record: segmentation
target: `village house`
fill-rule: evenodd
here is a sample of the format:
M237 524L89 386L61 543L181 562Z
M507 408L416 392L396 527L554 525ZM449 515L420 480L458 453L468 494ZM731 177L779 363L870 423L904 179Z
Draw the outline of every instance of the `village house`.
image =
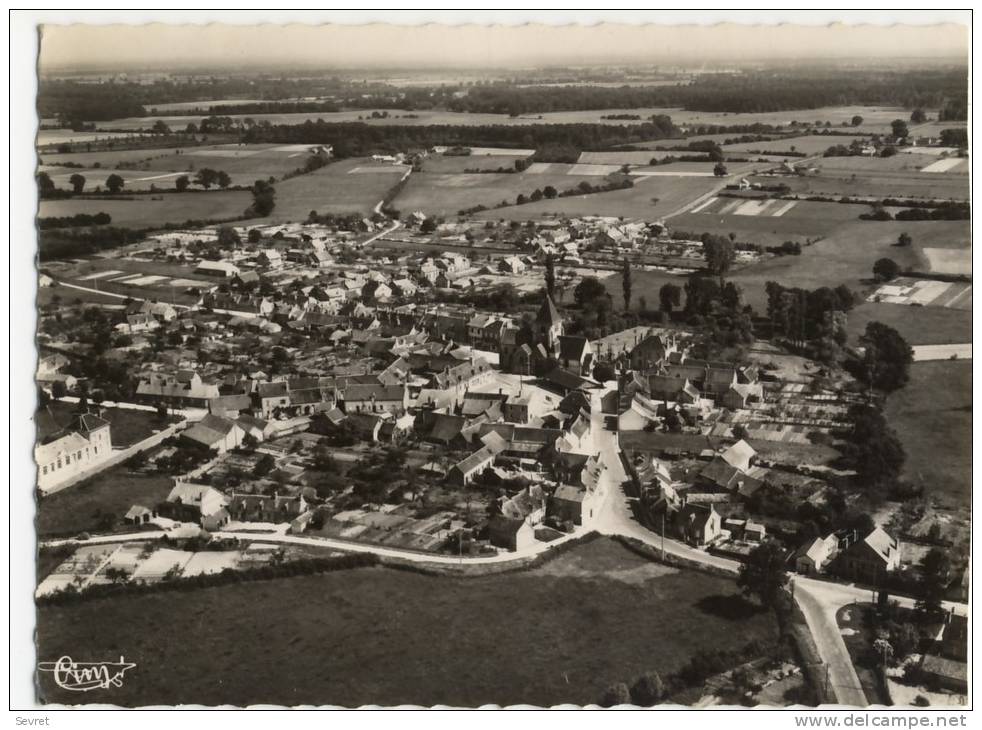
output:
M835 562L834 568L837 573L850 580L876 585L880 584L889 574L899 569L901 562L900 542L877 526L870 534L850 544L841 551Z
M166 501L159 506L158 511L160 515L176 521L197 523L205 530L218 530L229 522L229 515L227 510L228 500L220 491L208 485L178 481L167 496Z
M137 399L144 402L161 403L176 407L189 406L207 409L209 401L220 396L218 384L205 382L196 371L186 369L172 370L159 369L147 371L142 374L136 392Z
M302 495L293 496L283 495L244 494L232 492L229 498L229 504L227 508L231 519L240 522L255 522L278 523L291 522L308 510L307 502Z
M351 384L346 386L343 391L343 407L346 413L371 413L388 412L399 416L405 411L408 405L407 392L404 385L387 385L378 384Z
M831 560L837 555L839 540L835 534L830 534L825 537L815 537L798 548L792 558L796 572L806 575L816 575L822 573Z
M690 503L685 504L676 514L676 524L680 537L689 544L699 547L707 546L718 539L721 535L722 528L721 517L712 504Z
M194 271L195 274L209 277L230 279L241 274L239 267L227 261L221 261L201 260Z
M492 518L488 524L488 533L490 542L493 546L513 552L526 549L535 544L534 527L523 519L512 519L499 515Z
M220 455L240 446L245 435L244 431L235 421L212 414L208 414L200 421L180 434L182 439L199 445L207 449L217 451Z

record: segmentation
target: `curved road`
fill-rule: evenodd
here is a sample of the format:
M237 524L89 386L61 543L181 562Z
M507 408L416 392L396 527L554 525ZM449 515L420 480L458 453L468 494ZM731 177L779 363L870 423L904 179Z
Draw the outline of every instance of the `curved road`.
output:
M623 491L627 477L622 465L616 433L605 429L601 403L601 397L612 389L612 383L591 395L591 421L594 444L607 466L600 480L602 499L600 510L591 528L602 534L632 537L666 553L736 574L740 564L736 561L712 555L672 539L662 537L640 525L633 517L631 500ZM793 592L817 645L822 660L828 667L830 683L839 704L853 706L868 705L836 621L836 614L841 607L859 601L871 601L870 589L793 575ZM257 542L324 547L343 551L365 553L426 564L453 565L475 565L507 563L547 552L555 546L586 533L586 529L581 529L550 543L537 543L526 550L464 559L452 556L421 553L332 539L291 535L233 531L217 532L216 536ZM81 540L62 539L41 543L50 546L69 543L92 544L158 539L167 534L176 536L175 532L134 533L103 535ZM947 602L945 607L967 615L967 605ZM901 605L913 606L913 599L897 597Z

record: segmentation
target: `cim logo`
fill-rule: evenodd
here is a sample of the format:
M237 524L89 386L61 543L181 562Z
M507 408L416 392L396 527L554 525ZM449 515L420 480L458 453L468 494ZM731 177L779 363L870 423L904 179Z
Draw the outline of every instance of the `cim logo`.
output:
M53 662L41 662L37 665L39 671L53 674L54 682L64 690L82 692L98 689L108 689L112 687L122 687L123 677L126 671L136 666L136 664L127 662L121 656L118 662L75 662L70 656L64 656Z

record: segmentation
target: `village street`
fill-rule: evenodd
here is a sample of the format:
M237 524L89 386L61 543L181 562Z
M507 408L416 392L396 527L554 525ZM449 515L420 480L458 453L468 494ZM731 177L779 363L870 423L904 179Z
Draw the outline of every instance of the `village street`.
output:
M492 556L461 558L448 555L428 554L342 540L288 534L224 531L213 533L218 538L286 545L317 547L349 552L374 554L380 557L434 565L475 565L502 564L527 559L547 552L556 546L582 535L590 529L605 535L619 535L634 538L666 553L735 575L739 569L739 562L707 553L670 538L664 538L638 523L631 508L632 499L625 492L627 477L621 459L616 431L606 429L601 405L603 397L617 386L609 382L602 390L594 391L591 396L591 423L595 449L599 452L606 467L600 481L602 494L599 512L590 528L577 530L549 543L539 542L516 552L505 552ZM830 685L839 703L854 706L866 705L866 699L836 622L836 615L840 608L855 602L868 602L873 599L868 588L794 575L792 579L794 596L803 612L823 662L827 665ZM43 542L47 546L70 544L88 545L187 536L198 531L197 527L183 526L177 530L167 533L139 532L96 536L81 540L64 539ZM946 603L945 607L967 615L966 604ZM914 606L913 598L894 597L903 606Z

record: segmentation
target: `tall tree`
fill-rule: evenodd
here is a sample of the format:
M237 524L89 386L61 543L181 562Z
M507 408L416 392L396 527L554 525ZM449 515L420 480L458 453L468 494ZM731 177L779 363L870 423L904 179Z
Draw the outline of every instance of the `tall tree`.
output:
M946 553L938 548L933 548L924 555L920 564L921 573L920 592L917 608L931 615L938 615L942 609L942 604L950 576L950 562Z
M625 311L630 310L630 302L632 294L632 278L631 269L629 261L625 258L622 264L622 289Z
M106 187L110 193L117 193L121 191L125 183L124 179L119 175L114 173L109 176L106 181Z
M69 179L75 194L80 194L83 192L86 181L85 177L78 173L74 173Z
M786 570L787 552L775 542L764 542L750 552L745 563L741 563L737 583L746 595L756 596L763 606L777 606L780 591L787 582L787 574Z
M707 265L708 270L713 274L719 277L719 282L721 289L724 283L725 276L732 266L735 256L734 242L729 237L710 234L705 234L702 238L703 252Z
M546 291L550 298L554 298L556 287L555 262L553 254L549 253L546 257L545 262L545 285Z
M190 184L190 178L186 175L182 175L175 179L175 187L178 192L184 192L188 188Z
M873 387L889 392L904 386L909 378L909 369L913 359L912 349L896 329L879 322L869 322L860 341L865 349L864 357L865 375L868 383Z
M681 307L681 295L682 291L679 286L671 283L666 283L659 289L660 309L670 315L673 310Z
M47 172L42 171L42 172L37 173L36 177L39 193L39 197L44 198L51 196L55 192L56 188L54 183L50 176Z

